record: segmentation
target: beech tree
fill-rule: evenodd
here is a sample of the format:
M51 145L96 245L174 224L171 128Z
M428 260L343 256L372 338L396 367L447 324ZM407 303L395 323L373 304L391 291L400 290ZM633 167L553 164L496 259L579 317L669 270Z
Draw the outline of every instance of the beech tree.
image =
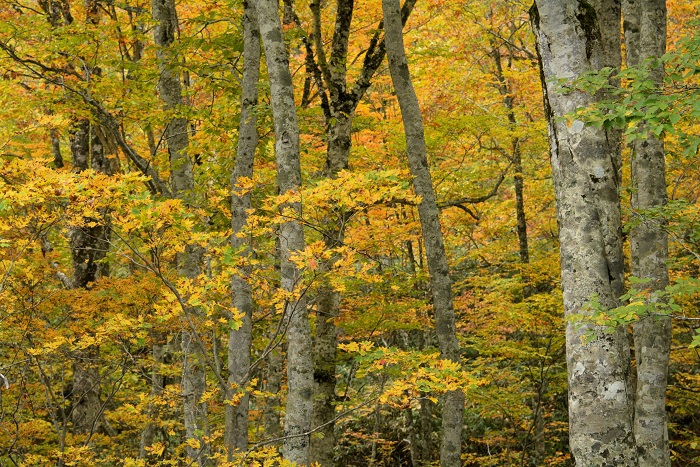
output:
M538 22L548 106L543 106L534 36L527 26L527 5L519 2L400 2L386 0L386 22L376 4L350 1L118 2L54 0L0 1L0 465L130 466L298 464L392 466L447 465L694 465L700 453L698 354L687 345L700 345L696 329L700 235L697 150L699 33L691 27L698 1L668 2L668 53L662 55L662 2L623 3L626 47L620 48L620 13L614 1L540 1ZM628 252L630 288L623 296L621 251ZM670 358L666 352L668 313L675 322ZM554 151L549 150L545 110L548 114ZM621 133L630 144L618 157ZM263 10L262 35L255 16ZM620 71L620 50L629 52Z
M647 129L642 121L638 129L644 136L635 140L632 146L632 207L639 219L632 219L634 227L631 232L632 266L632 275L648 281L645 287L650 292L662 290L669 284L668 261L668 235L662 218L649 216L648 210L663 208L667 203L664 140ZM655 317L644 317L634 325L634 342L636 366L636 384L634 420L634 430L640 466L671 466L666 419L666 394L671 342L671 318L667 316ZM658 88L663 87L664 67L659 61L666 50L666 0L622 1L627 67L642 66L649 69L651 81Z
M178 25L177 13L174 0L153 0L152 5L153 18L157 23L154 29L154 35L159 72L157 89L166 111L176 114L167 121L163 130L169 156L171 189L173 196L191 203L194 187L193 164L186 151L189 144L189 131L187 119L177 115L184 102L177 55L171 51ZM198 447L187 445L188 456L202 466L209 464L210 448L204 437L208 434L207 403L200 400L206 389L206 365L200 338L195 329L184 329L181 336L182 362L182 385L184 421L187 439L197 440ZM179 274L193 280L201 273L202 249L196 245L187 245L178 262ZM195 314L197 309L192 308L183 312Z
M410 169L413 176L413 184L416 194L422 198L418 208L425 247L430 279L437 334L442 358L460 364L460 352L456 332L452 289L438 208L427 158L424 131L420 107L411 79L404 47L399 0L383 0L384 24L386 32L386 47L391 75L401 111L406 139L406 150ZM446 392L443 403L440 461L441 467L456 467L461 465L461 438L463 418L464 395L459 389Z
M308 105L312 82L316 87L324 117L326 136L326 150L323 176L333 179L342 171L350 169L351 132L356 109L370 87L375 74L384 61L386 51L382 20L370 40L369 47L365 50L359 74L353 83L348 82L348 57L355 4L354 0L337 0L332 38L330 42L330 55L326 53L323 34L322 1L312 0L309 5L312 15L312 30L304 35L307 74L301 105ZM333 466L333 452L336 442L334 430L335 422L337 336L339 331L335 323L338 318L342 295L329 284L324 284L319 292L317 311L317 323L314 335L314 394L313 425L320 427L320 436L311 438L311 460L325 467ZM330 223L324 226L324 242L329 249L343 245L345 219L340 219L337 225ZM301 23L291 0L286 0L284 4L285 17L301 28ZM406 23L417 1L407 0L402 7L402 24ZM323 266L329 270L337 258L332 258Z
M633 430L634 416L629 375L630 355L626 330L620 326L610 335L590 324L573 322L574 317L586 315L586 306L595 296L604 310L617 307L624 290L621 216L619 195L621 175L619 136L614 132L584 124L580 119L569 123L565 120L571 112L588 105L600 98L577 90L564 90L562 82L571 83L585 73L608 67L619 68L621 63L620 40L620 2L606 0L590 3L584 0L551 1L537 0L530 11L542 67L542 83L551 149L551 162L557 202L562 283L565 313L570 320L567 324L567 363L569 375L569 434L572 454L579 466L609 465L628 466L638 465ZM594 334L590 342L584 343L583 336Z
M240 185L252 179L254 160L258 139L257 121L258 87L260 64L260 34L257 23L257 16L254 2L249 0L244 2L244 9L242 19L244 47L243 54L244 59L241 92L241 111L237 155L231 179L232 196L231 198L232 226L231 246L242 258L244 262L238 273L232 277L232 303L235 311L242 314L240 328L231 330L229 334L228 352L229 390L233 389L232 393L227 395L229 399L234 398L226 408L226 441L230 461L235 451L244 451L248 448L249 397L247 385L250 377L252 334L253 297L250 281L251 265L244 263L251 260L251 240L243 230L247 221L248 211L251 207L251 193Z
M287 349L287 371L288 391L284 427L284 458L300 465L309 465L309 450L313 387L313 359L310 329L308 320L307 299L300 287L301 273L291 258L294 253L303 250L305 246L303 227L295 218L282 223L279 228L279 241L281 269L281 288L290 294L284 305L284 320L286 327ZM289 63L275 0L262 0L257 3L258 21L267 63L274 123L278 189L280 194L292 194L299 191L301 187L299 132ZM301 206L298 201L284 204L281 208L301 215Z

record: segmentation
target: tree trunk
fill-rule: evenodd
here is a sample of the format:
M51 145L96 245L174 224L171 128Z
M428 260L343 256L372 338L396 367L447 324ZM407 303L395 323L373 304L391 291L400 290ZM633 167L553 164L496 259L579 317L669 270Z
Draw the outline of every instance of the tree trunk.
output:
M522 161L522 157L520 147L520 139L514 136L511 140L513 163L515 173L514 178L514 186L516 198L516 208L517 230L519 249L519 254L521 263L525 264L529 263L529 254L526 218L524 204L524 185ZM512 131L514 131L517 123L514 108L514 101L511 90L503 70L503 65L499 45L494 41L492 41L493 52L492 53L496 68L496 77L498 81L498 89L503 98L503 103L507 110L508 121Z
M354 0L338 0L330 57L327 61L321 34L321 1L313 0L309 4L313 17L313 30L306 42L307 54L306 68L310 75L306 82L310 85L311 74L318 87L327 127L327 156L323 172L326 177L335 178L340 171L349 169L352 123L356 107L371 83L373 75L382 63L385 54L384 43L376 32L366 53L361 73L352 90L348 92L347 77L348 43L354 9ZM323 467L332 467L335 442L335 402L337 337L338 331L335 323L341 300L340 294L328 285L321 285L317 310L317 325L314 337L314 371L315 387L312 426L321 427L319 436L311 439L311 461L317 462ZM327 248L335 248L344 241L344 234L340 225L333 225L325 232L324 239ZM285 5L285 15L302 27L293 9L293 2L286 0ZM417 0L408 0L401 11L404 24ZM331 268L335 259L331 259L323 268ZM313 57L312 43L316 48L317 62ZM305 83L304 96L308 94ZM302 107L306 104L305 97L302 101Z
M314 390L312 426L315 430L318 426L320 435L311 438L311 462L317 462L322 467L330 467L334 465L335 427L333 420L335 416L336 392L336 361L338 329L334 322L338 314L340 295L331 285L326 283L320 288L317 307L317 315L314 345ZM335 238L342 240L342 233L334 229ZM326 246L330 248L338 246L332 241L326 241Z
M208 465L208 455L210 448L204 438L208 425L206 403L200 403L200 399L206 388L205 359L196 343L197 338L190 329L183 330L181 339L182 359L182 385L184 422L186 438L198 440L198 447L188 444L186 449L188 458L195 460L198 466ZM183 104L181 79L177 70L178 60L175 54L171 51L178 25L177 14L174 0L152 0L152 15L157 24L154 28L154 37L159 73L157 89L166 111L176 113ZM164 132L169 155L170 167L170 182L173 196L185 200L189 198L194 187L192 163L186 151L189 142L187 122L185 118L173 116L167 123ZM188 245L178 259L179 274L194 280L200 272L200 261L202 254L199 247ZM197 310L190 310L195 315Z
M278 347L271 350L267 357L266 368L265 391L271 395L266 398L264 402L263 413L263 421L264 435L265 439L273 439L279 437L281 433L280 412L281 401L279 395L282 384L282 376L284 363L281 349ZM272 333L271 339L274 339L274 333Z
M287 370L288 392L286 407L283 455L286 460L302 465L309 465L309 434L312 411L313 379L313 361L311 339L307 309L307 299L299 289L302 278L299 270L289 258L293 253L305 249L303 228L297 220L290 220L281 224L279 229L281 273L281 288L293 295L284 306L284 319L287 325ZM267 62L276 141L277 175L279 193L298 192L301 186L301 178L299 144L299 134L291 75L276 2L272 0L261 0L257 3L259 24ZM300 218L302 209L299 202L285 204L284 209L292 209Z
M348 42L354 7L354 0L338 0L335 25L329 63L325 64L325 54L321 35L320 12L320 1L312 1L310 5L314 16L314 39L317 49L317 53L326 82L325 87L329 89L329 116L326 121L328 140L324 176L335 179L340 171L348 169L351 140L351 130L354 107L346 92L347 74L346 64L348 49ZM317 317L314 341L314 391L312 427L319 428L319 435L311 438L310 460L324 467L332 467L334 463L335 432L336 374L337 341L338 331L335 321L339 313L341 296L330 284L325 283L320 287L317 310ZM326 248L337 248L345 240L342 225L328 222L329 227L324 238ZM336 258L332 258L321 266L326 270L331 269Z
M177 112L177 108L183 105L181 80L177 70L178 60L170 48L175 39L175 32L177 28L177 16L174 0L152 0L152 16L157 23L154 29L154 35L159 72L157 90L167 112ZM169 120L164 131L170 160L172 192L177 197L181 198L194 188L192 168L192 163L185 151L189 143L188 132L188 125L186 119L181 117L174 117Z
M248 211L251 207L251 196L249 191L236 187L243 178L252 178L255 152L258 141L256 110L258 102L258 84L260 64L260 37L253 0L246 0L244 4L244 12L242 20L244 33L243 72L241 95L241 110L237 158L231 179L232 193L232 225L231 246L245 261L249 261L251 250L251 240L248 236L241 239L238 235L247 223ZM238 403L226 405L226 443L230 461L235 451L245 451L248 446L248 428L249 394L245 392L249 377L251 360L252 322L253 302L251 286L248 281L252 272L252 267L246 263L232 278L232 305L238 312L243 314L241 326L231 331L229 335L228 354L229 386L235 388L227 399L243 393Z
M64 167L64 163L61 151L60 142L60 137L59 132L54 128L50 128L50 134L51 148L53 156L54 167L59 169Z
M423 125L419 103L412 84L404 48L401 17L398 0L383 0L385 39L390 72L403 118L409 167L413 176L414 191L422 198L418 208L423 236L425 243L436 324L436 329L442 358L459 363L460 353L456 333L452 291L448 265L441 228L438 209L427 159ZM462 421L463 417L464 396L461 391L451 391L446 393L443 401L442 432L440 455L440 467L460 466Z
M158 404L152 401L162 395L165 385L165 378L162 372L162 366L165 362L165 357L167 338L163 333L155 332L153 335L152 354L153 360L153 367L151 373L151 388L150 395L151 401L149 404L147 416L149 420L142 432L139 447L139 459L148 459L148 453L147 448L151 446L153 442L157 428L157 421L160 412Z
M634 428L640 467L662 467L671 465L666 418L666 392L671 340L671 319L667 317L659 318L647 317L634 324L634 338L637 375ZM660 58L666 51L666 9L665 0L625 0L623 6L627 60L627 66L639 65L647 58ZM632 208L636 211L663 207L667 200L663 140L654 136L652 132L646 132L645 139L635 141L632 150ZM662 218L647 218L646 213L640 212L641 221L631 230L632 274L637 277L650 280L646 285L648 291L661 290L669 284L668 261L668 238ZM663 83L663 66L651 69L652 78L660 88Z
M93 432L97 427L101 413L99 360L100 356L99 345L93 345L75 352L73 370L74 370L72 391L73 401L72 417L74 432L78 434L88 434ZM108 273L106 264L101 263L109 249L109 228L107 222L107 212L102 212L103 219L97 220L98 225L91 227L75 227L70 229L70 246L73 263L73 274L72 283L74 289L87 288L100 277ZM91 122L84 120L79 123L72 137L71 148L74 172L82 172L90 167L108 175L112 175L111 166L107 161L104 147L98 138L96 130Z
M616 135L584 124L577 120L566 124L566 115L593 102L596 97L577 91L561 91L560 80L570 82L586 72L598 70L605 66L620 67L620 5L613 0L601 0L593 4L583 0L538 0L530 12L541 62L545 109L548 121L559 230L563 296L566 316L588 313L585 306L596 296L604 309L616 307L623 292L623 263L619 191L620 173L619 144ZM633 417L628 376L630 355L626 330L622 328L610 335L589 324L568 321L566 330L569 395L570 444L577 466L636 466L637 458L632 431ZM581 337L593 334L592 341L584 345Z

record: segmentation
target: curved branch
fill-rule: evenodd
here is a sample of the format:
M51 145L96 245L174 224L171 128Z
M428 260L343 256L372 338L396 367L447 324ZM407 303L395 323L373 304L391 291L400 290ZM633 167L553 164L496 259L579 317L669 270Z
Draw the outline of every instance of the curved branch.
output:
M437 204L439 208L454 207L458 207L462 208L466 204L477 204L488 200L496 195L500 186L504 180L513 163L512 160L505 169L499 176L495 184L487 194L477 197L464 197L456 200L446 201ZM470 212L468 213L476 219L479 219Z

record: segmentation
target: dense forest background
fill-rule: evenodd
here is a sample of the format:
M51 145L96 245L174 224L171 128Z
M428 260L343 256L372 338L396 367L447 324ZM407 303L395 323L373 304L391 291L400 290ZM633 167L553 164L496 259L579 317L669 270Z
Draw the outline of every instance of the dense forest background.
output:
M444 421L442 409L456 393L464 396L460 463L465 466L574 465L569 449L565 328L560 277L558 225L538 56L530 22L531 2L410 0L404 5L403 40L425 130L425 145L449 268L458 352L453 358L435 327L437 306L419 208L401 113L387 59L381 1L346 2L287 0L278 5L299 126L300 184L280 164L279 119L273 108L279 69L269 66L272 50L260 45L273 34L248 14L238 0L139 1L4 0L0 1L0 374L0 465L131 466L160 465L283 465L310 442L310 460L325 466L423 466L438 462ZM595 125L618 111L623 128L643 93L646 107L656 105L657 136L665 137L668 204L644 213L631 208L630 148L623 149L622 185L623 244L630 272L628 232L640 215L662 218L669 240L668 268L673 288L673 337L666 403L672 464L700 464L700 355L692 345L699 313L697 287L684 280L696 278L700 267L700 221L697 146L698 2L669 0L668 15L668 73L665 87L649 89L628 74L617 102L588 116ZM293 409L313 404L313 416L290 433ZM295 386L306 373L313 386Z

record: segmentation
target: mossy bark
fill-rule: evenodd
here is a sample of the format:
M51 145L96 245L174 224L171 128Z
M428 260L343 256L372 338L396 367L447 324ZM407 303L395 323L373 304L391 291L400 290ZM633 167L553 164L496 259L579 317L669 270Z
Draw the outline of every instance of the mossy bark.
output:
M639 130L645 133L643 139L635 141L632 148L632 207L635 213L635 226L630 233L632 258L632 275L649 280L646 286L649 291L661 290L669 284L668 262L668 239L663 218L650 216L644 210L662 208L667 202L663 140L646 129L643 122ZM666 416L666 392L671 340L671 319L667 317L646 317L634 324L634 341L637 375L634 427L640 467L662 467L671 465ZM625 40L628 66L638 66L648 59L659 59L666 51L666 9L665 0L625 0L623 4ZM657 65L650 70L651 78L659 88L663 85L663 66Z
M595 101L596 97L574 90L565 92L560 83L573 81L584 73L607 66L620 67L620 7L614 0L600 0L591 3L575 0L537 0L531 16L541 62L545 109L548 120L552 167L557 204L564 308L567 316L586 314L586 304L597 296L602 308L618 307L623 290L623 261L619 188L620 178L619 138L615 134L591 127L578 120L567 122L565 116ZM620 328L610 335L589 324L568 321L566 331L569 398L570 447L577 466L637 466L637 456L633 433L633 412L629 377L630 355L626 329ZM582 337L592 335L592 341L584 345Z

